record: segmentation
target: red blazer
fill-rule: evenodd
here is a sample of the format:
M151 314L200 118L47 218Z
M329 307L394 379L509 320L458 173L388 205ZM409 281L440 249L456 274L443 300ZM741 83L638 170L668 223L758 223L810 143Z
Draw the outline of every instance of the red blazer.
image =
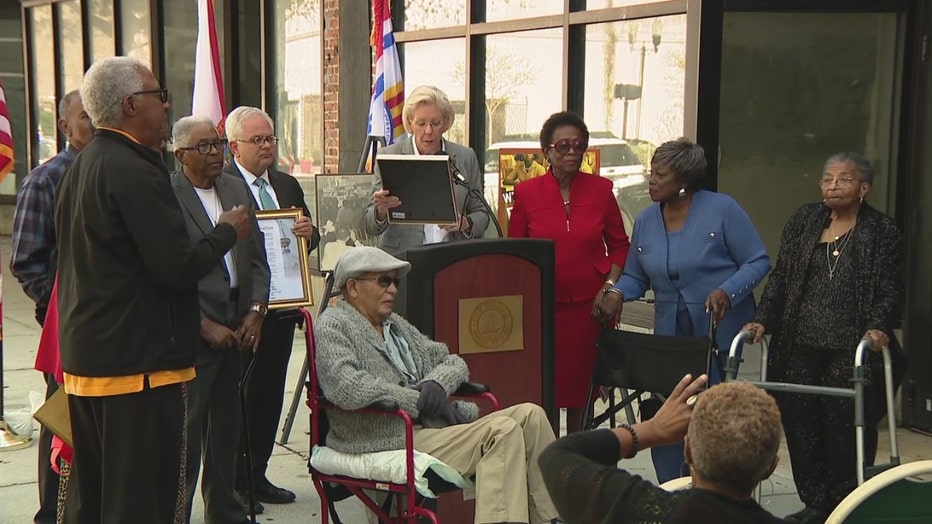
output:
M624 228L620 211L612 190L612 182L604 178L580 172L571 180L569 214L565 211L562 197L556 180L548 171L546 175L530 179L515 186L513 208L509 223L509 237L549 238L555 242L556 302L565 303L593 300L605 281L613 264L624 266L630 244Z

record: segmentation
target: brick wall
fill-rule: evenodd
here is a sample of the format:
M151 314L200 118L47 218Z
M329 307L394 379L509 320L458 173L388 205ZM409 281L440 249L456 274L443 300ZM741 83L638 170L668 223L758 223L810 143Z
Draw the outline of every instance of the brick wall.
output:
M339 28L340 0L324 0L323 4L324 30L323 98L324 156L324 173L339 173L339 165L340 131L339 126L340 108L338 92L340 81Z

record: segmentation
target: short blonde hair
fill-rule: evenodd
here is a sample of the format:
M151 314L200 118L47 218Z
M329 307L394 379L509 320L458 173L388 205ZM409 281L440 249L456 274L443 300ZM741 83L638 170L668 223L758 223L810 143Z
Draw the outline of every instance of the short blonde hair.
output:
M416 108L422 105L436 105L442 110L445 125L445 129L449 129L453 124L455 120L455 111L453 106L444 92L435 86L422 85L415 88L406 98L403 110L403 121L405 129L408 133L411 133L414 112Z
M693 466L705 480L721 483L749 493L769 472L779 448L782 434L780 412L773 398L764 391L746 382L730 382L714 386L699 396L688 429L688 440Z
M227 137L231 140L240 140L250 138L242 136L242 126L245 121L254 116L262 116L268 123L274 133L274 123L267 113L257 107L245 106L240 106L229 113L225 122L225 130Z

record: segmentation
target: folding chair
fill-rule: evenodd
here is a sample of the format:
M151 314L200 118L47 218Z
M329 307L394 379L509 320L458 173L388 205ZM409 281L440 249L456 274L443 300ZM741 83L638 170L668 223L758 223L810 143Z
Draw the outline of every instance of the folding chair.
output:
M696 377L703 373L708 373L716 350L714 325L708 337L682 337L646 334L612 329L603 330L597 342L597 355L590 381L588 398L592 399L597 387L618 388L623 392L621 402L611 405L602 414L594 414L594 405L588 404L583 419L582 429L594 429L615 416L621 409L626 409L645 392L660 394L665 397L669 395L685 374L689 373ZM635 390L629 396L625 390ZM612 390L610 397L615 398Z
M859 524L864 523L888 524L893 523L932 523L932 479L922 480L910 478L919 475L932 475L932 459L900 465L883 472L866 481L846 497L835 509L828 518L827 523Z
M413 524L420 519L425 519L435 524L439 522L435 512L436 500L420 496L415 487L413 421L408 413L400 409L396 403L381 401L355 412L402 418L405 424L405 441L406 483L401 483L348 477L343 475L325 474L315 469L309 462L308 468L321 502L321 524L328 524L331 517L336 524L341 523L333 503L355 495L382 523L397 524ZM343 410L325 399L320 388L317 377L315 355L316 348L313 331L313 322L309 312L301 309L307 327L305 333L309 371L307 387L307 404L311 411L311 426L310 445L312 450L317 446L325 446L329 426L326 415L327 410ZM464 383L450 397L485 399L495 412L500 408L498 400L484 385L473 383ZM458 488L434 476L427 475L430 490L438 494ZM377 490L388 494L385 503L381 505L362 490ZM391 506L394 500L397 504L397 517L391 517Z

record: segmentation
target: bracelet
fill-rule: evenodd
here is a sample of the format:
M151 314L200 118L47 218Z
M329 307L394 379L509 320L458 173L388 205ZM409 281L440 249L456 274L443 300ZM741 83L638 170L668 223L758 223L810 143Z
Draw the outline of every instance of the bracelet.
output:
M607 293L612 293L616 294L623 299L624 299L623 293L618 289L614 287L613 287L606 289L602 292Z
M616 282L610 278L608 278L607 280L606 278L605 284L607 284L611 286L614 286Z
M631 459L636 455L639 450L639 442L637 434L632 426L624 422L620 422L618 427L622 428L628 431L632 438L632 445L631 450L629 454L622 458Z

